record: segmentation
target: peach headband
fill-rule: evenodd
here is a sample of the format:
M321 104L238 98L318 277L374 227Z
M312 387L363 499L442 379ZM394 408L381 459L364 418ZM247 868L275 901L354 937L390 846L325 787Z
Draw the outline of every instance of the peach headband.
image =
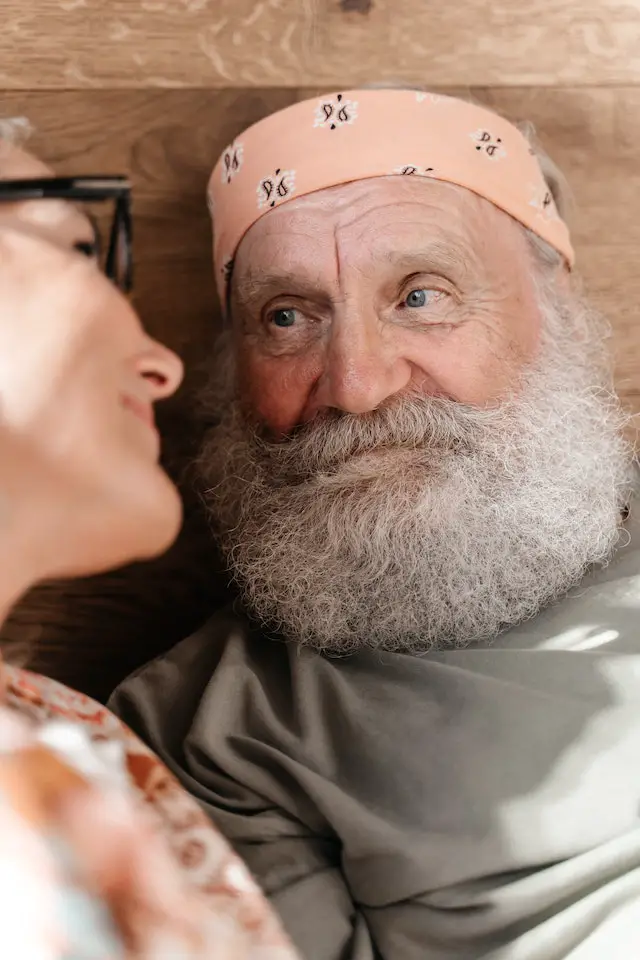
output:
M214 259L217 287L224 304L232 262L241 239L253 224L272 209L294 198L342 183L391 175L418 176L456 183L491 201L556 248L571 267L574 257L567 226L560 218L537 160L526 138L510 123L487 109L447 96L404 90L361 90L334 94L296 103L252 125L223 152L214 169L208 187L209 206L214 220Z

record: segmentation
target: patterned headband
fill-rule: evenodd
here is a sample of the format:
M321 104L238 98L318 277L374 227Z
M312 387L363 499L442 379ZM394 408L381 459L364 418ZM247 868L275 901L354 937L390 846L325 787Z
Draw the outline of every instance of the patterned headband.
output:
M510 214L561 253L570 267L575 260L567 226L561 219L532 147L515 126L487 109L447 96L404 90L362 90L334 94L294 104L252 125L223 152L214 169L208 187L209 206L214 220L214 259L217 287L223 304L226 300L227 285L237 247L248 229L270 210L295 198L342 183L386 176L416 176L450 182L469 189Z

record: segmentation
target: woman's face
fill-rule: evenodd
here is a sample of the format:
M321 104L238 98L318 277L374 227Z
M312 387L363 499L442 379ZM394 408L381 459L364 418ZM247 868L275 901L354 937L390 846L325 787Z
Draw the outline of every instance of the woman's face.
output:
M174 393L183 377L180 359L146 334L129 302L76 246L93 240L93 227L75 204L45 200L0 206L0 291L3 303L0 313L0 413L4 425L28 442L42 468L42 490L49 476L59 518L60 568L47 573L52 576L87 573L156 554L168 547L177 534L182 515L178 492L159 465L160 440L154 424L153 403ZM50 170L16 148L0 151L0 178L52 175Z

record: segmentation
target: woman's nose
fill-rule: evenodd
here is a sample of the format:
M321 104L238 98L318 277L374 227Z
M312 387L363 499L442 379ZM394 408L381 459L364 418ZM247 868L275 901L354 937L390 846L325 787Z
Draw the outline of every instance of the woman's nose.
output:
M139 355L136 361L136 368L138 375L144 379L152 401L162 400L174 394L182 382L184 374L184 368L181 359L170 349L155 341L150 341L149 349Z

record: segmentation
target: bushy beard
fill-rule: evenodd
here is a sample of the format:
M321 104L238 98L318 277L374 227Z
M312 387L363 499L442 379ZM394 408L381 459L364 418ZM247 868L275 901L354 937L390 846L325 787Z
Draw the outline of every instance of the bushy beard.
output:
M200 467L213 527L249 610L265 626L289 639L340 654L365 647L412 652L491 639L500 631L532 616L579 581L591 565L607 562L620 535L622 513L635 484L631 450L621 433L625 418L612 388L604 353L602 320L581 301L561 301L543 297L544 330L540 356L521 378L514 396L487 410L444 399L416 395L395 397L371 413L356 416L330 411L296 430L290 438L274 443L261 429L248 426L233 387L233 362L229 341L224 343L203 404L208 414L219 418L205 438Z

